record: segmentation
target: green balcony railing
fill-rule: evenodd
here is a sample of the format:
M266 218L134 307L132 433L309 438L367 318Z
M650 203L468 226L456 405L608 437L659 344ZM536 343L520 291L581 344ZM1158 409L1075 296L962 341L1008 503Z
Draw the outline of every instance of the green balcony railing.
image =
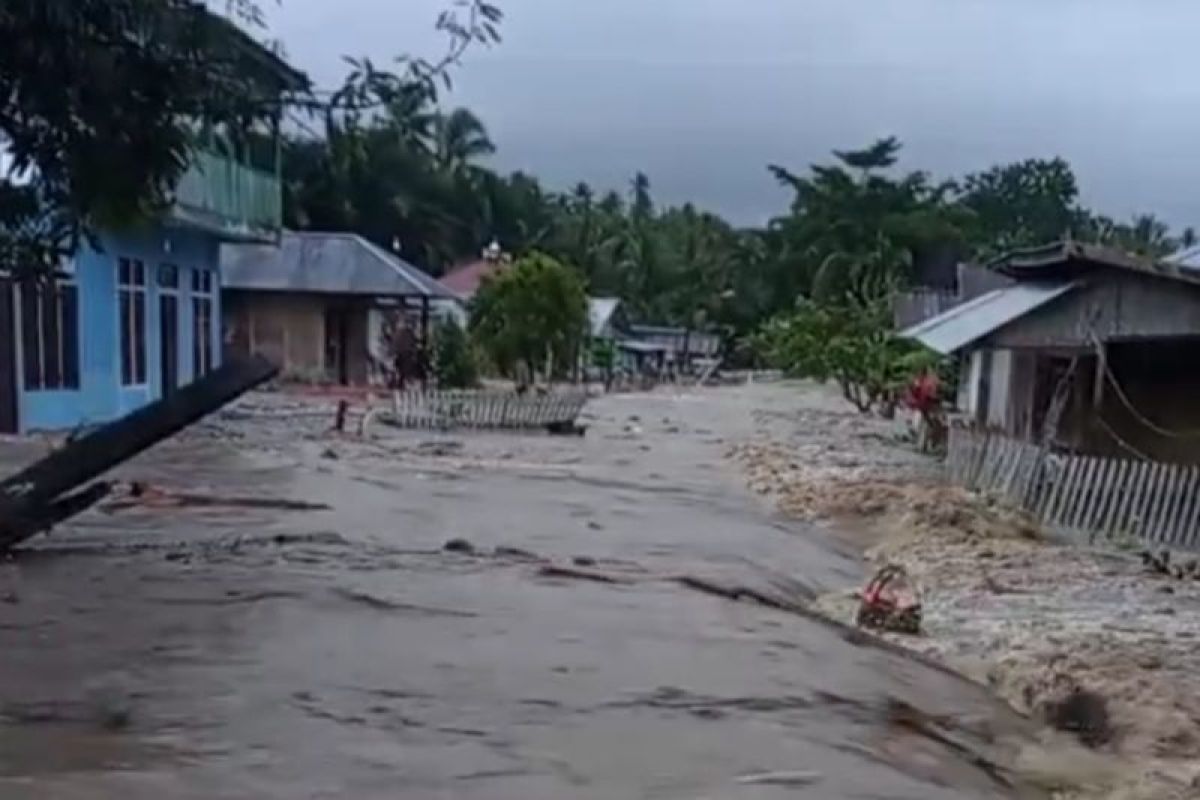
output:
M177 187L175 215L185 221L236 239L254 239L275 238L282 225L281 183L278 175L241 164L227 157L208 150L199 150L194 154L192 164L182 177Z

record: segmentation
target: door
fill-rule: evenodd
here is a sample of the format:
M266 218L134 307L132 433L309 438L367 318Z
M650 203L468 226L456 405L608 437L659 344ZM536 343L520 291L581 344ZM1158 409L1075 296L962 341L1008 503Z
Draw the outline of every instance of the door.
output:
M0 433L18 433L16 355L16 336L12 284L7 278L0 278Z
M325 354L327 374L340 385L347 385L349 381L349 374L347 354L348 336L348 314L345 308L336 306L327 306L325 310Z
M159 299L160 311L160 367L161 397L169 397L178 387L179 376L178 359L178 297L172 294L162 294Z

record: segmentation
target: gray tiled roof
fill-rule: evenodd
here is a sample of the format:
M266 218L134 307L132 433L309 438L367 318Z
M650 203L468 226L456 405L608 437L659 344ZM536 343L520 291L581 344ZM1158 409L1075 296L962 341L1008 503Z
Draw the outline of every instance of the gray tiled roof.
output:
M424 296L432 298L451 298L452 294L426 273L356 234L285 231L278 246L265 244L225 244L221 250L222 287L239 290L370 295L377 296Z

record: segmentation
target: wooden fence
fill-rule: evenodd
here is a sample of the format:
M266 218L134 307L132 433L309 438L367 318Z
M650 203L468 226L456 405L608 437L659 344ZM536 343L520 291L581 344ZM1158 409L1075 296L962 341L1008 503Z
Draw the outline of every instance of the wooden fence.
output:
M1134 539L1165 546L1200 550L1200 467L1115 458L1045 453L1034 443L1022 442L1003 436L956 427L950 431L946 468L950 481L993 495L1033 513L1048 529L1076 539Z
M392 424L406 428L443 430L455 428L492 429L530 429L543 428L549 425L574 423L589 398L583 393L517 395L513 392L493 391L394 392L391 413L383 416Z

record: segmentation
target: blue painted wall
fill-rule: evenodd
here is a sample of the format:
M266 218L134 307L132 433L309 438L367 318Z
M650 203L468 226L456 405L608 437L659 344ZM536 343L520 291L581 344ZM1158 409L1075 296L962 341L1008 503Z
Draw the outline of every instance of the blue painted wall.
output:
M84 247L75 259L79 314L79 389L71 391L26 391L22 385L19 395L19 420L22 431L67 429L82 424L95 424L115 419L161 396L160 290L156 282L158 266L171 263L179 268L177 360L180 386L194 378L194 317L191 286L193 270L213 271L213 314L209 334L214 366L220 363L221 345L220 319L219 240L214 236L195 230L167 227L155 227L133 233L101 235L99 248ZM146 269L146 384L138 386L121 386L118 280L118 258L130 258L142 261Z

